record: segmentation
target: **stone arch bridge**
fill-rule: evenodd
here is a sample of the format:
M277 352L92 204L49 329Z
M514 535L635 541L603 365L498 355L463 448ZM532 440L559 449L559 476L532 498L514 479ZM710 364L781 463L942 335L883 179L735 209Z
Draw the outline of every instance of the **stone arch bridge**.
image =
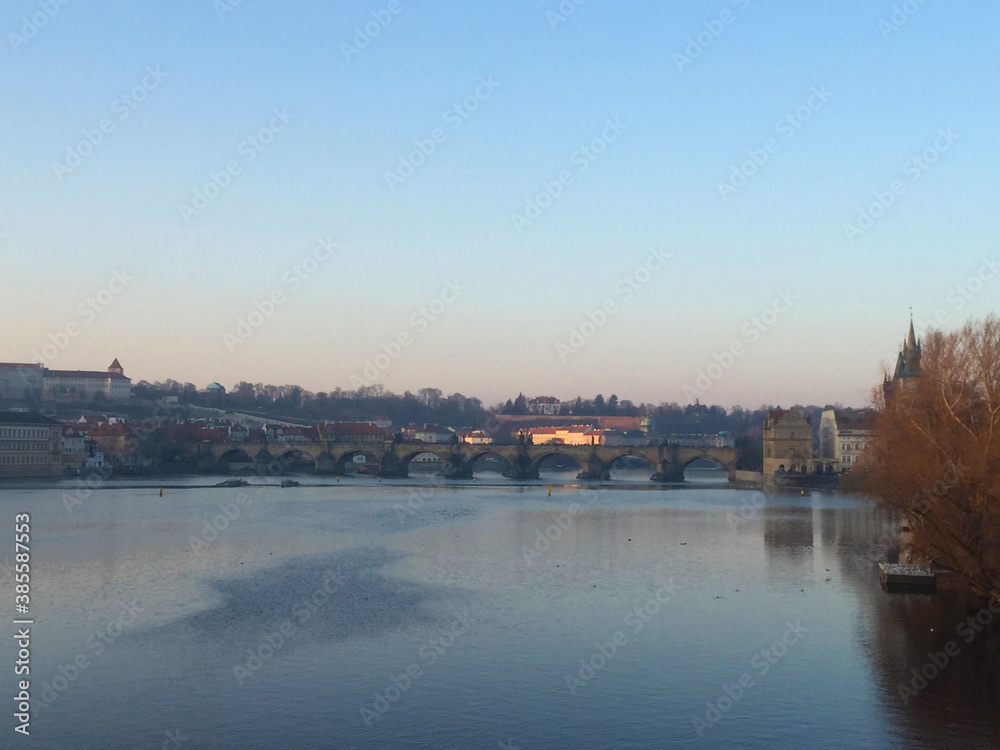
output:
M321 442L317 443L240 443L200 444L193 446L191 452L201 468L210 470L227 469L234 463L252 464L258 474L282 474L294 467L306 467L321 473L344 474L356 455L367 455L379 462L381 477L407 477L410 462L420 454L433 454L443 462L445 476L449 478L472 478L475 460L488 455L498 456L507 462L508 468L504 475L513 479L538 479L541 462L554 455L572 458L582 467L578 478L584 480L609 480L612 464L624 457L644 458L653 466L652 482L683 482L686 466L699 459L710 459L728 468L730 482L734 479L738 452L736 448L682 447L673 445L632 447L551 445L520 444L510 445L489 444L363 443Z

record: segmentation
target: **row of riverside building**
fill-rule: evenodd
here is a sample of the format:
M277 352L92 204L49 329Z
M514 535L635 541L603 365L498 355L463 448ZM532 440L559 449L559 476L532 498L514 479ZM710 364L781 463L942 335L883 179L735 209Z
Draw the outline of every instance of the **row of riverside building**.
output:
M769 411L764 427L763 440L763 470L766 477L781 474L819 474L844 473L856 467L861 460L869 443L876 435L874 411L870 409L824 410L821 416L817 440L815 440L811 420L796 409L782 410ZM887 375L883 383L883 392L888 400L894 392L910 389L920 375L922 351L911 320L908 334L900 349L891 378Z
M0 411L0 478L54 478L92 471L107 474L140 472L153 464L153 458L144 440L150 435L140 424L123 417L94 413L84 414L76 421L60 422L40 414L23 411ZM390 420L380 418L366 422L324 422L311 425L296 425L285 423L264 423L259 427L250 427L225 418L188 418L158 425L165 440L188 444L225 444L264 443L283 444L292 450L296 444L321 442L336 443L370 444L376 454L396 438L419 443L492 442L491 438L480 431L462 431L430 424L421 426L410 424L394 432Z
M129 421L111 416L63 424L41 415L23 411L0 411L0 477L58 477L70 470L140 468L144 458L136 448L141 442ZM871 410L823 410L816 438L811 419L797 409L768 411L763 430L763 472L766 477L785 474L841 474L857 466L875 433L875 413ZM494 435L481 430L461 430L435 425L408 425L394 432L388 419L363 423L322 423L311 426L266 424L259 430L221 420L186 420L185 438L198 442L238 443L263 441L285 443L324 441L381 444L398 438L421 443L460 442L482 444L494 443ZM110 401L126 401L131 395L131 383L116 358L106 372L48 370L40 365L0 364L0 399L30 399L37 394L57 401L102 394ZM531 416L496 416L497 422L505 424L512 438L537 444L629 446L659 443L652 418L595 417L591 424L568 423L539 426L530 424ZM909 332L901 348L892 377L887 376L882 386L886 397L911 386L920 375L921 348L911 322ZM688 446L733 447L732 435L713 435L673 435L664 441ZM552 397L540 397L531 401L534 419L571 422L580 417L555 417L560 403Z

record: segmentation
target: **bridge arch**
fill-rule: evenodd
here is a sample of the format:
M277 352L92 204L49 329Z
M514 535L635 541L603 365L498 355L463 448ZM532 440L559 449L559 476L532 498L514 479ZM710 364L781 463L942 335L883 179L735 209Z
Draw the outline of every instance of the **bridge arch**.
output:
M432 449L427 446L422 446L414 450L410 450L400 457L400 464L404 467L408 468L413 460L422 455L427 454L431 454L437 457L441 462L446 461L451 452L450 447L446 446L447 450Z
M366 456L366 461L365 463L366 471L369 464L374 463L381 469L382 462L379 456L367 449L348 450L340 456L336 464L336 473L342 474L353 468L355 456Z
M692 468L692 465L702 462L706 462L712 465L710 466L719 472L723 471L727 472L726 481L734 470L734 466L731 465L718 456L707 453L685 457L685 460L679 464L677 471L678 477L681 481L692 481L687 475L688 470ZM706 479L712 480L712 478L706 476ZM706 472L712 470L706 468Z
M287 473L293 468L294 460L291 455L291 451L286 451L277 455L272 454L269 449L265 447L258 452L254 457L255 469L258 475L263 476L281 476Z
M218 468L227 471L232 470L232 464L249 467L253 466L254 460L247 452L241 449L231 449L222 454L217 461Z
M308 470L310 471L316 469L316 461L310 454L298 449L288 449L281 454L277 460L283 466L283 472Z
M571 453L560 449L558 446L553 446L551 449L542 451L540 455L536 455L532 461L532 469L534 473L538 474L544 471L548 472L553 470L552 467L554 463L551 459L558 457L564 459L568 459L574 466L561 470L566 471L582 471L586 469L585 465ZM548 466L544 465L548 462Z
M259 450L253 457L254 462L258 463L269 464L276 460L266 447Z
M467 461L474 473L477 468L480 471L494 470L502 474L510 470L513 465L510 459L495 450L482 449L484 450L475 450L468 455ZM490 457L498 459L493 467L486 463L481 461Z
M634 470L649 471L650 474L657 471L656 463L647 455L641 452L633 450L624 450L605 461L605 470L610 475L612 471L619 470L619 471L632 469ZM641 462L641 466L627 466L633 462Z
M446 456L440 455L439 452L428 450L422 450L408 454L402 461L407 467L411 466L415 463L419 464L426 463L441 462L445 460Z

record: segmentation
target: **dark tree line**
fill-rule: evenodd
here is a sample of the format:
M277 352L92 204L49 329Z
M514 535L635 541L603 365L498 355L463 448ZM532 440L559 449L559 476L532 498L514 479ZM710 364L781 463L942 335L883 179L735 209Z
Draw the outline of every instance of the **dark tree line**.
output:
M622 400L614 393L606 399L601 393L590 400L581 397L562 403L559 416L590 416L653 417L657 433L666 436L677 434L712 434L729 431L733 436L749 435L759 438L762 433L762 426L768 410L776 407L763 405L754 410L736 406L730 409L716 405L693 404L682 406L676 403L651 404ZM507 415L525 415L529 413L528 400L522 392L514 399L510 399L493 407L495 413ZM796 405L795 407L812 419L814 431L818 431L819 421L822 410L830 407Z
M169 380L155 383L142 381L132 387L136 399L153 400L174 395L180 403L296 420L308 423L320 421L363 421L383 417L392 421L393 426L433 423L458 429L485 427L492 413L510 415L528 414L528 400L523 393L487 410L479 399L458 393L447 395L437 388L424 388L415 393L395 394L378 385L356 389L313 393L295 385L280 386L242 381L227 392L212 393L198 390L193 384ZM589 400L580 397L562 404L560 415L587 418L599 416L653 417L657 434L667 437L674 434L709 434L728 432L736 438L746 435L759 440L768 405L749 410L738 406L729 409L716 405L664 403L658 404L636 403L613 394L607 398L599 394ZM818 430L821 406L795 406L813 419L814 430Z
M424 388L414 394L408 391L401 395L386 391L380 386L361 388L355 391L336 390L314 393L295 385L276 386L268 384L241 382L225 393L200 391L190 383L184 384L169 380L152 384L143 381L133 386L133 394L137 399L153 400L168 396L176 396L179 403L311 422L326 421L364 421L382 417L391 420L393 425L436 423L457 428L473 428L487 421L487 413L480 400L457 393L445 396L440 389Z

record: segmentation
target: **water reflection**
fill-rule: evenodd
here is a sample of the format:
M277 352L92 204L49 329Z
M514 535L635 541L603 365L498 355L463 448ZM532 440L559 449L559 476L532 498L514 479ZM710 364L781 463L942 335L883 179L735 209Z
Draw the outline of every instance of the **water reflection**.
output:
M191 541L233 491L177 491L164 503L145 490L96 493L71 516L64 512L58 492L0 496L2 505L31 503L45 564L37 584L40 645L36 656L39 680L51 682L128 597L145 607L141 617L54 704L38 725L38 746L91 748L160 746L165 729L179 727L192 738L184 747L493 747L509 736L521 748L691 747L830 748L988 747L997 743L998 658L995 632L965 644L940 675L904 704L897 687L956 637L958 624L977 608L962 596L888 595L879 588L875 568L886 523L875 507L855 499L821 494L765 498L761 493L704 487L613 489L614 484L555 488L550 497L544 483L453 488L433 486L404 514L412 489L402 486L272 489L260 493L207 547L194 552ZM425 671L370 727L358 714L414 663ZM748 670L755 684L699 738L693 723ZM569 692L565 678L620 631L626 640L584 686ZM753 671L752 659L781 639L791 621L808 630L765 675ZM421 656L460 613L475 620L467 635L433 661ZM668 604L649 604L667 583L677 587ZM0 657L10 664L11 643L4 642ZM284 621L295 627L278 639Z
M1000 641L996 627L1000 614L985 617L986 603L963 594L941 592L935 595L907 594L887 594L859 589L857 593L865 595L865 610L872 614L859 630L858 637L871 659L874 679L879 688L883 704L902 736L912 743L922 742L932 747L963 748L985 743L1000 748ZM976 632L976 614L984 621L991 618L993 627Z

